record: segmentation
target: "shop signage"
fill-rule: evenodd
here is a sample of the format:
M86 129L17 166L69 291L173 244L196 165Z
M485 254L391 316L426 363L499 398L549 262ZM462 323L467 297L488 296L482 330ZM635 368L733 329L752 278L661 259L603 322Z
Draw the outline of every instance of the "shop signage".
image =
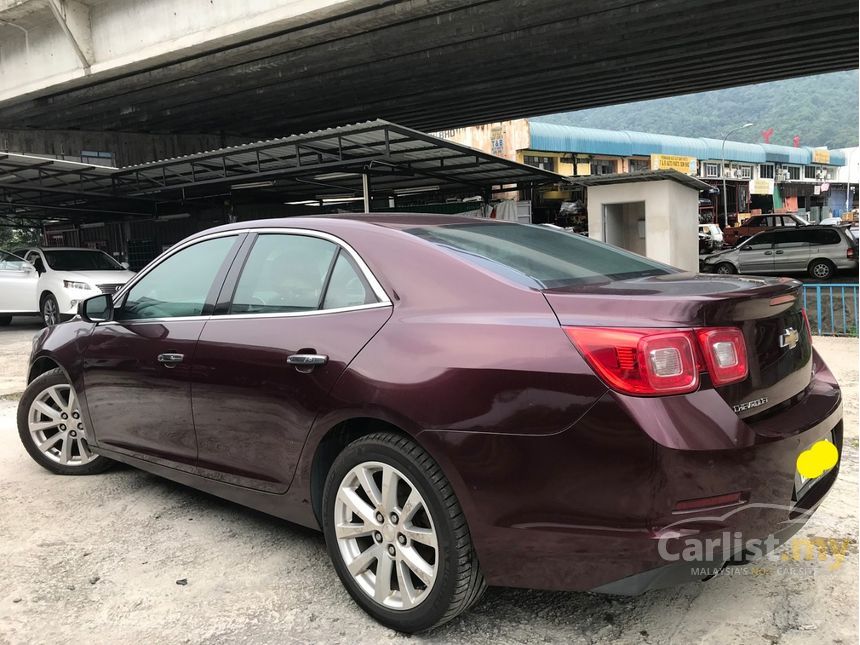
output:
M774 188L774 179L762 178L749 181L749 185L750 193L760 195L772 195Z
M675 155L651 154L651 170L663 170L672 169L688 175L695 175L697 168L697 159L694 157Z
M500 127L493 127L491 131L491 152L498 156L502 156L504 149L504 130Z
M830 155L829 150L820 148L812 150L812 159L813 163L818 164L830 164Z

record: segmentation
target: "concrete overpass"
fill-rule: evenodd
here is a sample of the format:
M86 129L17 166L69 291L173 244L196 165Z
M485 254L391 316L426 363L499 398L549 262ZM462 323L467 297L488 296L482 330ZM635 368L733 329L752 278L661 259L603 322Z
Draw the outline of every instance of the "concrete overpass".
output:
M0 0L0 130L77 130L176 134L197 133L265 138L380 117L423 130L436 130L482 122L645 99L858 67L858 9L856 0L810 3L806 0L589 0L267 0Z

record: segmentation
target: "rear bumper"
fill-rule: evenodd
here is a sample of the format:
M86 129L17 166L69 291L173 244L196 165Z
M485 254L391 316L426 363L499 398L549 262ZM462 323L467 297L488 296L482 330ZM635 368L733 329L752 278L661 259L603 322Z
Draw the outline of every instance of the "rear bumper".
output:
M537 436L435 431L420 434L421 441L449 473L465 512L487 584L533 588L629 594L704 578L743 555L749 540L763 542L773 535L768 552L792 536L816 509L837 478L838 465L813 485L800 500L793 499L797 455L817 441L832 437L842 455L842 410L838 386L825 367L815 377L804 403L772 416L758 428L747 425L723 402L719 412L704 398L664 397L661 409L623 405L618 395L608 392L570 429L554 435ZM741 491L743 505L681 514L673 511L678 501L721 495ZM722 539L742 535L741 549L731 540L691 561L676 557L688 543Z

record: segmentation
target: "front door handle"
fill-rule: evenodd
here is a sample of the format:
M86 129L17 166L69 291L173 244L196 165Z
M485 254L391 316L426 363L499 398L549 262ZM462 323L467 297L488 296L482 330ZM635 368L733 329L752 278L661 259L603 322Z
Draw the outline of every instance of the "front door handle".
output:
M772 255L772 251L764 251L764 255Z
M319 354L304 354L298 353L287 356L287 363L299 367L309 367L326 364L328 360L328 356Z
M784 254L784 251L782 250L779 250L775 251L775 254L780 255L780 254Z
M157 359L159 363L162 363L165 367L169 368L173 368L184 360L184 355L180 353L163 353L158 355Z

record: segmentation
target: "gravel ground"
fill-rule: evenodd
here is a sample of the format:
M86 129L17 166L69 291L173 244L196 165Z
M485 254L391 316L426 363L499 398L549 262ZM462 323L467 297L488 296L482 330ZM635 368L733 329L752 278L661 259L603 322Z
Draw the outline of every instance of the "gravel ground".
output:
M350 600L329 564L321 535L123 466L96 477L54 477L32 462L19 444L14 421L16 402L8 393L22 390L24 360L36 325L16 325L0 332L0 381L8 395L0 398L0 643L254 643L311 642L378 643L408 639L372 622ZM577 593L554 593L491 588L481 603L466 615L428 635L410 639L425 642L512 643L735 643L739 644L858 643L858 500L857 339L821 339L815 343L841 381L846 399L846 436L841 478L801 536L830 539L836 548L811 561L767 560L738 574L628 599Z

